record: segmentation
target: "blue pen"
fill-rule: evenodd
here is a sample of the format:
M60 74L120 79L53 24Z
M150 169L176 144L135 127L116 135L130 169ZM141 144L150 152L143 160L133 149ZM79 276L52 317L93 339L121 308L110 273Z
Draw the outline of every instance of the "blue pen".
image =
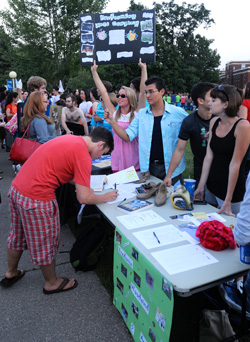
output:
M160 242L155 232L153 232L153 234L159 244L160 244Z

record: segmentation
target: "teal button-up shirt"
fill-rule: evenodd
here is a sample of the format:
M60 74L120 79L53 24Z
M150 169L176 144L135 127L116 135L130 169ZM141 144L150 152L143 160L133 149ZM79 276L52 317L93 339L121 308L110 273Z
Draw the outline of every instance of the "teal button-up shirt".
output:
M154 121L154 117L150 107L146 107L141 109L133 120L130 125L126 130L127 135L129 136L130 141L134 139L137 135L139 139L139 159L141 172L149 171L150 156L151 148L152 136ZM161 122L161 128L163 145L165 168L167 173L172 156L175 149L177 145L179 132L183 119L188 115L185 110L179 107L169 104L164 101L165 105L165 110ZM177 176L182 173L185 169L185 154L180 163L174 172L172 178Z

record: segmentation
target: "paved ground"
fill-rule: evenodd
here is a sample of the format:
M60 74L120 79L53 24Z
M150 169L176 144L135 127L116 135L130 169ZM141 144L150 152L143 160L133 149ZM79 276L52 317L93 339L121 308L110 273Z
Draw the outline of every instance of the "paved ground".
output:
M69 262L69 254L59 253L56 262L56 269L58 276L75 277L79 283L78 287L72 291L48 296L42 294L43 278L40 270L31 264L28 252L24 252L19 267L27 271L26 275L17 283L12 288L6 289L0 287L0 342L47 342L51 341L56 342L97 342L101 341L128 342L133 340L128 331L121 316L113 305L107 292L100 282L95 272L75 273ZM0 207L0 279L4 276L7 265L6 241L8 235L10 220L7 199L7 193L11 182L15 175L5 150L0 149L0 170L3 170L3 180L0 180L0 189L2 200ZM67 225L61 228L61 238L60 251L69 250L73 244L74 238Z

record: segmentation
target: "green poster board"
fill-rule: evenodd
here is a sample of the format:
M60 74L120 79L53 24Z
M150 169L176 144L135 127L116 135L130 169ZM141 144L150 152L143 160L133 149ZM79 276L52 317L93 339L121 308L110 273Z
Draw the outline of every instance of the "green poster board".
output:
M172 284L158 271L118 229L116 228L114 246L114 297L113 302L121 314L135 341L147 342L151 341L156 342L165 342L169 341L172 322L172 318L174 301Z

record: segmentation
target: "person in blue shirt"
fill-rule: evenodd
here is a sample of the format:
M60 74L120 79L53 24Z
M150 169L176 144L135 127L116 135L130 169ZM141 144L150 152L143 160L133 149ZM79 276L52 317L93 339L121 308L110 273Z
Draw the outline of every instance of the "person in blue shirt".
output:
M170 105L161 99L165 92L165 84L162 78L154 76L149 78L145 83L146 87L145 93L149 106L140 110L137 115L126 130L123 130L112 117L108 112L104 117L111 125L118 136L125 141L131 141L138 136L139 142L139 160L141 173L149 172L153 175L163 180L169 167L170 161L173 153L177 145L179 132L181 124L187 113L182 108ZM172 175L172 184L182 179L182 173L185 169L185 159L183 155L180 163Z

